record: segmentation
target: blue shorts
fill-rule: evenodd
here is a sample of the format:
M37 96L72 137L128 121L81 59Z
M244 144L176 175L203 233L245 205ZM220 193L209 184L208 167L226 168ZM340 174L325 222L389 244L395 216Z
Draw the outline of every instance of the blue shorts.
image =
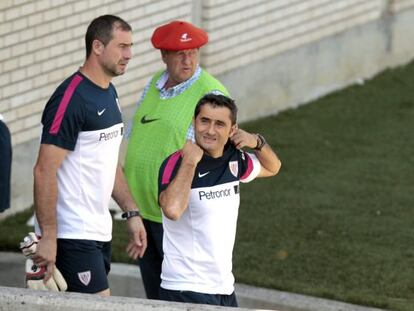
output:
M170 290L160 287L160 299L162 300L180 302L201 304L205 304L222 306L233 307L238 307L236 296L234 292L230 295L212 294L207 294L189 291L184 291Z
M103 242L88 240L64 239L57 239L57 248L56 267L60 270L68 285L68 291L84 293L97 293L109 288L107 276L110 270L111 254L111 242Z

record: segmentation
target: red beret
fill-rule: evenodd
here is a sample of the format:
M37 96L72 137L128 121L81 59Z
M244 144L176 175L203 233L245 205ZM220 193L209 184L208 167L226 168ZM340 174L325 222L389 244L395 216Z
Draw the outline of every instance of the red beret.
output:
M153 45L156 49L170 50L174 51L191 49L198 48L202 46L208 42L208 35L203 29L195 27L195 26L187 22L181 21L173 21L169 23L156 28L152 36L151 41Z

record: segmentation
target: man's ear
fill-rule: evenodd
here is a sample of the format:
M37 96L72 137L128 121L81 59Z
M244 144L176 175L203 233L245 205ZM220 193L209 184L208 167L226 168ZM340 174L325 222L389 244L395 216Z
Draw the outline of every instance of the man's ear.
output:
M236 123L237 124L232 125L229 136L230 138L237 132L238 128L238 124Z
M102 54L104 48L104 44L100 41L96 39L92 42L92 49L94 53L98 55Z
M163 63L166 64L166 57L168 52L165 50L160 50Z

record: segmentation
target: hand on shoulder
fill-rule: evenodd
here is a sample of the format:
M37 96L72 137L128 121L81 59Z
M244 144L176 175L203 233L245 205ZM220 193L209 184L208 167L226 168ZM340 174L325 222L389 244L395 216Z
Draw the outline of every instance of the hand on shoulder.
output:
M253 149L257 146L257 138L255 134L252 134L246 131L239 128L237 128L235 132L230 138L231 142L234 144L237 149L242 149L240 148L247 147Z
M194 165L197 165L199 161L200 161L202 157L204 152L203 151L198 145L190 140L187 140L182 150L182 152L183 162Z

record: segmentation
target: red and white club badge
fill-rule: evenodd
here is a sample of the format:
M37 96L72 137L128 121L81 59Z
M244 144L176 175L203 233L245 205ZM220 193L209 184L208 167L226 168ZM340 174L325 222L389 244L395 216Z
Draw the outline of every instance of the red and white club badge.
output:
M233 176L237 177L238 175L238 161L231 161L229 162L229 166L230 172L231 172Z
M82 284L83 284L87 287L91 280L91 273L90 271L86 271L84 272L80 272L78 273L78 277Z

